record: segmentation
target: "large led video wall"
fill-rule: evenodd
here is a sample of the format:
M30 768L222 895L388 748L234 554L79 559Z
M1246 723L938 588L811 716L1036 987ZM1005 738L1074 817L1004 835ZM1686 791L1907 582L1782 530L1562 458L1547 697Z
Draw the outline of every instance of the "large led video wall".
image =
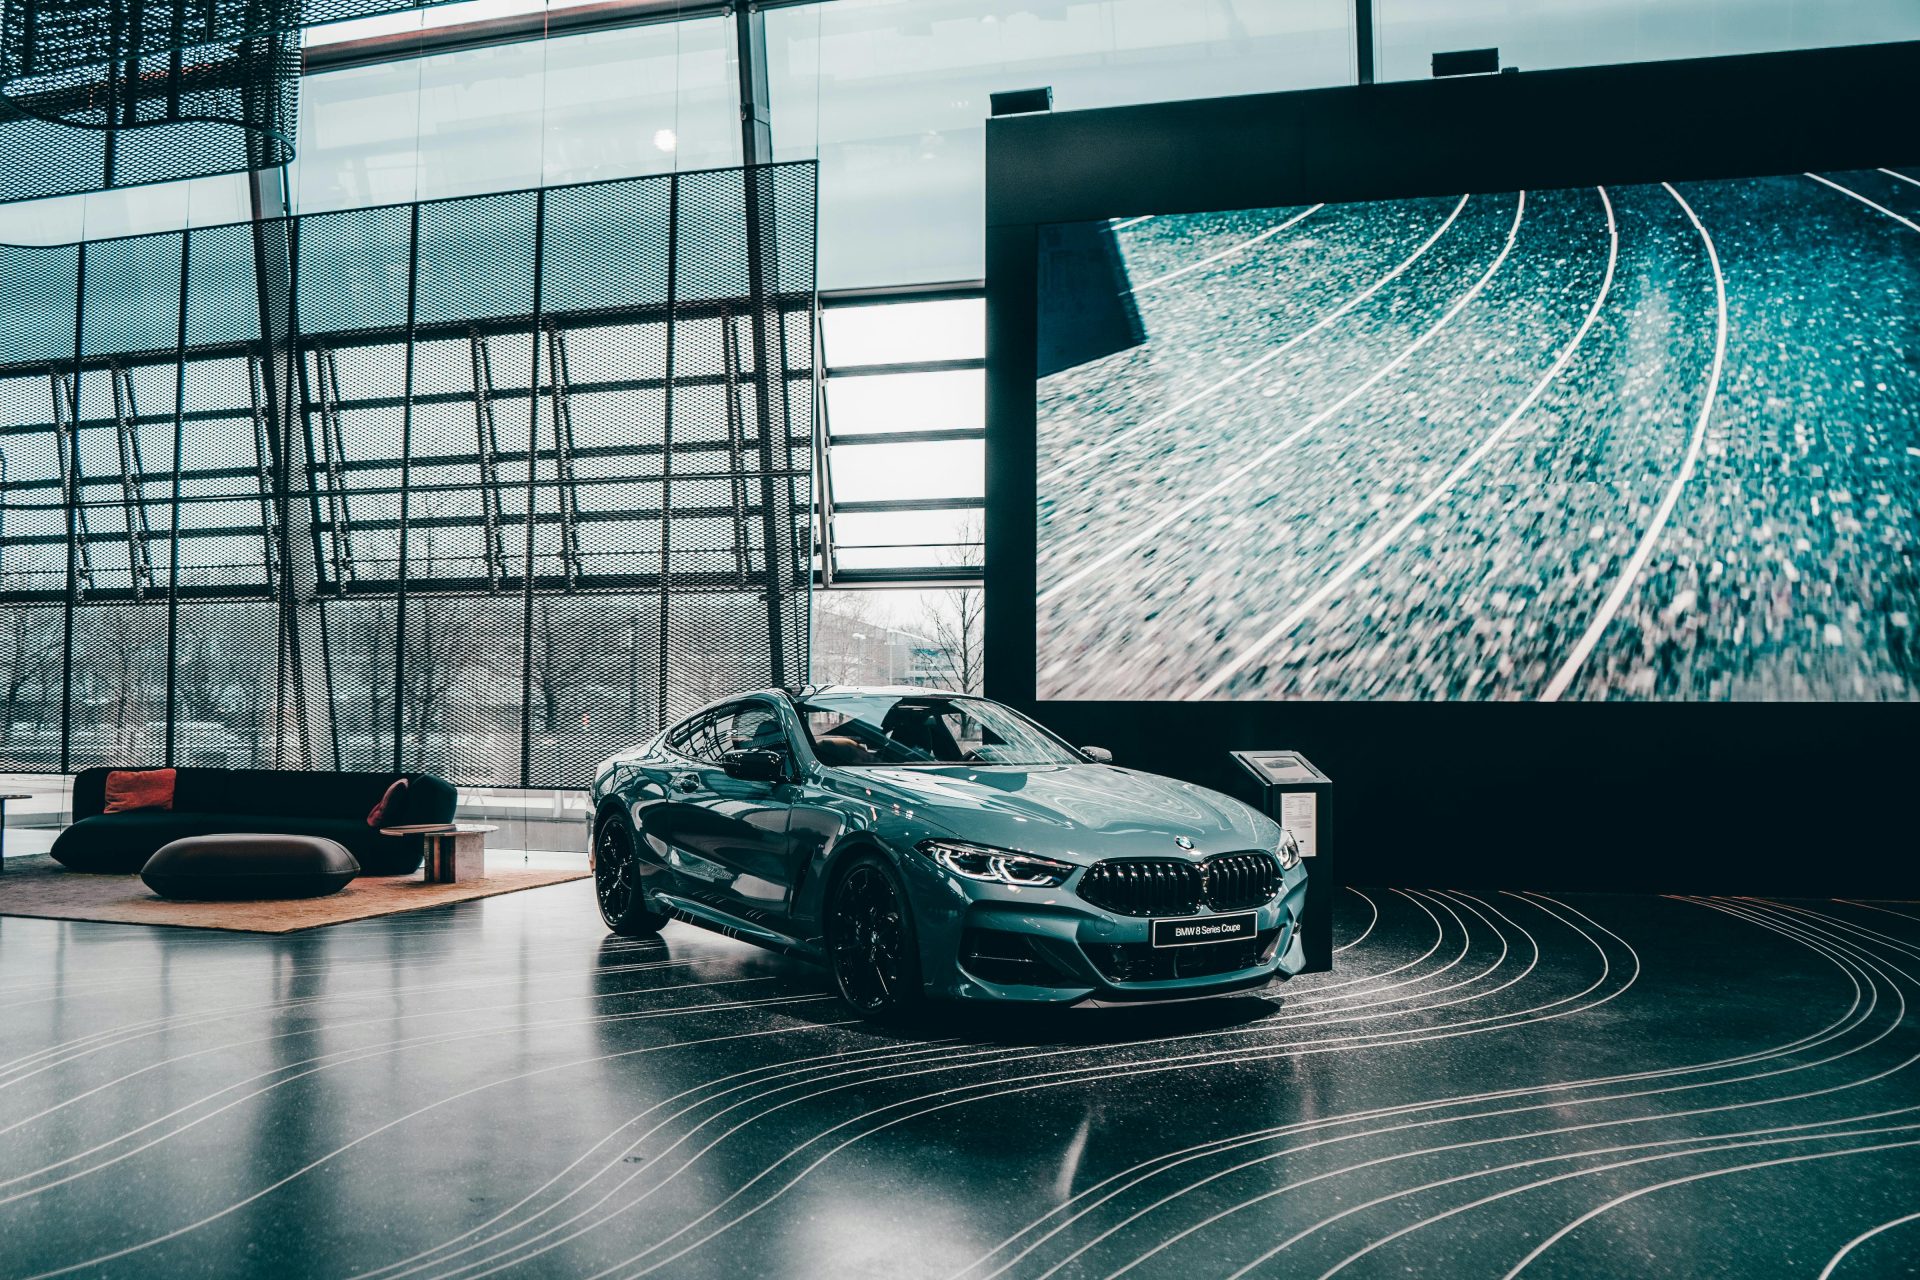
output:
M1469 194L1042 225L1038 240L1036 694L1040 699L1245 699L1837 701L1910 700L1920 693L1920 169L1892 168L1733 180Z

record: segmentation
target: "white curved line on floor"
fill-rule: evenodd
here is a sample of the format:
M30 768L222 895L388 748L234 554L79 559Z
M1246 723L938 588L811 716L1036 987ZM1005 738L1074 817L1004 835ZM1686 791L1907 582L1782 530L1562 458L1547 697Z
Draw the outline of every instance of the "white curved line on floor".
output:
M442 1276L454 1276L478 1266L482 1266L490 1262L498 1262L509 1254L519 1255L479 1274L485 1275L526 1260L531 1257L536 1256L597 1228L621 1214L629 1211L645 1198L653 1193L658 1187L650 1188L634 1200L604 1216L599 1220L552 1243L532 1253L522 1252L530 1246L553 1235L586 1217L606 1203L622 1190L647 1172L701 1129L728 1112L734 1110L739 1106L767 1100L768 1095L762 1094L707 1118L664 1150L657 1152L637 1167L627 1172L625 1176L610 1189L593 1202L566 1219L551 1226L537 1235L517 1241L486 1257L464 1265L452 1271L438 1273ZM489 1237L487 1241L481 1241L467 1247L450 1256L457 1256L491 1241L500 1239L523 1227L530 1225L539 1218L557 1209L566 1201L579 1194L585 1194L592 1183L600 1176L617 1168L624 1161L625 1151L613 1160L608 1161L601 1169L573 1190L566 1193L536 1213L523 1218L508 1228ZM1444 902L1441 905L1461 928L1463 934L1468 936L1469 940L1463 947L1461 954L1432 974L1428 974L1408 982L1423 981L1444 972L1458 964L1471 950L1470 932L1465 921ZM653 1128L635 1138L629 1146L628 1151L644 1143L647 1138L651 1136L673 1120L694 1110L700 1105L713 1101L715 1097L702 1098L699 1103L681 1110L668 1117ZM1409 964L1415 963L1429 955L1437 948L1444 937L1444 929L1437 917L1416 898L1404 891L1393 890L1410 900L1423 911L1434 924L1436 928L1436 942L1425 954ZM992 1066L999 1065L1003 1059L991 1057L991 1051L982 1050L972 1054L957 1055L953 1057L987 1058L984 1062L970 1063L965 1065L975 1065ZM1288 1014L1283 1013L1274 1017L1263 1021L1261 1025L1264 1028L1281 1028L1288 1018ZM721 1137L724 1137L743 1128L745 1124L761 1118L779 1108L775 1107L756 1113L741 1125L737 1125ZM1479 981L1498 968L1498 960L1493 967L1467 981ZM1370 996L1388 988L1376 988L1376 989L1352 994ZM1340 1006L1342 1013L1353 1007L1375 1007L1371 1005L1344 1005ZM1501 957L1504 958L1506 951L1506 943L1502 935ZM807 1097L812 1098L823 1092L837 1092L837 1090L817 1091ZM682 1165L681 1169L677 1169L669 1176L669 1180L687 1166ZM1316 1011L1313 1016L1321 1018L1325 1011ZM1395 1003L1390 1001L1377 1001L1374 1005ZM808 1084L817 1083L819 1080L809 1080ZM896 1078L889 1076L880 1078L884 1080ZM1427 995L1437 994L1437 992L1421 993ZM1538 954L1538 946L1535 942L1536 957ZM832 1079L832 1075L818 1079ZM1495 927L1495 932L1498 937L1500 932ZM435 1262L448 1260L443 1257ZM1492 924L1481 917L1484 923ZM704 1149L694 1157L704 1153ZM410 1274L401 1271L400 1275ZM1389 973L1399 971L1390 969ZM1217 1033L1200 1033L1206 1035ZM1404 983L1394 985L1408 985ZM423 1268L413 1268L418 1270Z
M337 1060L324 1062L318 1058L274 1069L234 1083L114 1137L52 1163L0 1181L1 1189L102 1153L154 1127L199 1108L214 1099L297 1066L309 1067L237 1097L187 1122L78 1171L0 1197L0 1206L22 1200L102 1171L248 1102L293 1082L330 1069L416 1049L505 1034L524 1034L529 1030L558 1026L591 1026L773 1006L820 1001L837 998L823 993L711 1004L578 1019L568 1019L414 1038L394 1044L340 1051L323 1057Z
M1042 603L1185 516L1190 506L1229 491L1243 478L1333 416L1417 353L1476 297L1508 258L1524 212L1524 193L1520 194L1507 242L1488 269L1437 322L1383 366L1326 409L1230 472L1210 488L1145 526L1088 565L1037 593L1037 603ZM1146 422L1110 438L1099 447L1105 449L1161 421L1279 358L1291 344L1304 339L1325 325L1316 325L1280 348L1237 370L1234 374L1198 392ZM1464 196L1459 205L1429 240L1411 257L1373 287L1381 287L1409 265L1445 232L1467 202ZM1086 462L1085 455L1069 465L1040 476L1040 485Z
M1613 1208L1657 1191L1680 1185L1752 1170L1851 1156L1920 1145L1920 1138L1903 1141L1762 1161L1707 1171L1654 1184L1614 1198L1561 1228L1535 1248L1503 1276L1501 1280L1512 1280L1549 1248L1574 1230ZM1745 1146L1777 1145L1784 1142L1814 1140L1819 1137L1848 1137L1879 1133L1906 1131L1920 1126L1906 1125L1878 1129L1738 1145ZM1688 1153L1678 1153L1623 1163L1632 1164L1649 1163L1656 1159L1672 1159Z
M1634 587L1662 534L1683 490L1697 468L1709 419L1713 412L1725 362L1728 332L1728 315L1724 275L1714 242L1692 207L1670 182L1662 184L1684 211L1704 243L1713 272L1717 321L1714 352L1702 406L1680 467L1642 537L1605 600L1569 656L1539 697L1542 702L1558 701L1574 680Z
M1345 886L1348 890L1366 901L1372 913L1367 925L1359 935L1350 942L1334 947L1333 952L1337 954L1359 945L1369 936L1379 919L1379 909L1373 899L1363 892L1350 886Z
M1546 1022L1603 1005L1627 991L1639 973L1637 954L1633 975L1619 988L1584 1006L1576 1003L1603 985L1612 971L1611 960L1590 936L1601 956L1602 973L1582 991L1526 1009L1441 1026L1447 1029L1368 1033L1240 1050L1217 1051L1146 1060L1126 1070L1090 1068L1027 1075L1018 1085L954 1098L975 1085L951 1088L900 1101L841 1122L792 1149L711 1208L665 1238L589 1278L599 1280L652 1254L714 1215L795 1156L838 1131L883 1112L937 1098L949 1099L894 1117L837 1143L753 1206L664 1258L629 1274L637 1277L659 1269L753 1216L845 1148L896 1125L945 1110L986 1100L1088 1082L1324 1053L1349 1052L1389 1045L1429 1042ZM1328 1019L1329 1023L1365 1021L1393 1015L1375 1014L1354 1018ZM1576 1006L1549 1014L1544 1011L1572 1003ZM1430 1008L1465 1002L1458 1000L1419 1008ZM1509 983L1469 1000L1497 993Z
M1454 1106L1690 1074L1766 1061L1829 1041L1865 1022L1878 1006L1877 988L1870 994L1848 966L1839 962L1830 951L1816 949L1848 978L1854 990L1849 1007L1825 1027L1790 1042L1741 1055L1679 1067L1654 1069L1568 1082L1528 1086L1382 1108L1282 1126L1165 1153L1109 1176L1023 1227L949 1279L959 1280L1058 1214L1082 1201L1087 1204L1014 1256L983 1280L997 1276L1071 1223L1134 1186L1194 1160L1300 1132ZM1631 945L1576 909L1559 904L1587 920L1632 951ZM1809 946L1803 939L1770 924L1748 921ZM1589 1099L1576 1099L1560 1105L1584 1105ZM1110 1187L1106 1194L1087 1200Z
M986 1263L1003 1250L1059 1213L1083 1201L1131 1174L1151 1164L1156 1164L1167 1159L1169 1155L1183 1155L1183 1152L1165 1153L1150 1160L1121 1171L1088 1187L1062 1204L1042 1215L999 1243L993 1248L954 1274L949 1280L956 1280ZM1398 1107L1377 1109L1373 1111L1353 1113L1342 1116L1328 1117L1322 1120L1299 1122L1293 1125L1283 1126L1269 1132L1276 1133L1290 1131L1297 1129L1308 1129L1354 1122L1377 1115L1392 1114L1429 1105L1438 1106L1473 1100L1469 1098L1447 1100L1442 1102L1414 1104L1404 1104ZM1604 977L1607 966L1605 951L1592 936L1587 934L1577 926L1536 903L1529 902L1534 906L1553 919L1582 935L1601 957ZM1041 1237L989 1275L997 1276L1025 1256L1046 1239L1056 1234L1073 1220L1081 1216L1087 1210L1083 1210L1081 1214L1076 1214ZM1235 1138L1217 1140L1213 1142L1201 1144L1189 1150L1201 1151L1238 1145L1246 1138L1242 1135ZM1579 914L1618 942L1632 954L1632 947L1621 938L1572 908L1565 908ZM1089 1210L1127 1188L1122 1187L1087 1206ZM1638 960L1635 956L1635 978L1638 973ZM1508 894L1519 900L1528 901L1516 895ZM1146 1176L1157 1176L1157 1172ZM1631 985L1631 977L1627 985ZM1502 918L1508 918L1502 913ZM1553 1007L1549 1005L1541 1008Z
M1890 1068L1847 1083L1794 1094L1523 1133L1396 1153L1304 1178L1234 1205L1172 1237L1111 1275L1117 1276L1174 1242L1239 1211L1295 1189L1345 1174L1415 1157L1626 1125L1720 1114L1831 1095L1886 1079L1920 1060L1916 1054ZM1239 1277L1267 1262L1286 1249L1330 1225L1383 1204L1495 1174L1567 1160L1690 1143L1716 1143L1726 1139L1792 1132L1911 1113L1920 1105L1830 1120L1769 1127L1740 1133L1692 1135L1659 1141L1580 1150L1480 1169L1402 1189L1354 1205L1319 1220L1287 1238L1233 1274ZM1871 1048L1893 1034L1905 1020L1906 1001L1896 982L1870 958L1848 953L1844 941L1829 946L1790 928L1777 926L1736 911L1729 912L1830 956L1842 955L1885 977L1900 1003L1890 1024L1871 1039L1830 1057L1769 1072L1584 1101L1611 1101L1725 1086L1784 1076L1835 1062ZM1417 1221L1376 1241L1340 1262L1327 1276L1386 1243L1459 1212L1537 1187L1567 1180L1591 1169L1531 1183ZM1700 1152L1718 1148L1702 1146Z
M1816 1280L1828 1280L1845 1257L1863 1243L1886 1231L1911 1222L1920 1221L1920 1211L1888 1221L1877 1226L1847 1242L1827 1263L1820 1273Z
M110 1028L39 1050L0 1066L1 1090L55 1067L160 1034L206 1026L252 1013L284 1013L320 1005L365 999L385 1002L425 995L442 995L454 991L498 989L498 977L448 982L368 988L204 1010L197 1013L173 1015ZM627 974L698 965L735 959L721 950L674 959L636 962L596 968L595 975ZM577 974L530 974L529 982L575 981Z
M1091 443L1085 452L1039 475L1038 484L1043 486L1084 466L1094 457L1164 422L1202 400L1266 367L1367 300L1413 265L1436 243L1454 223L1470 198L1463 195L1445 219L1410 255L1363 291L1348 300L1305 330L1230 374L1194 392L1132 427Z
M709 1043L715 1040L727 1040L773 1034L782 1034L798 1031L807 1031L845 1024L844 1022L824 1024L820 1027L804 1027L777 1029L769 1031L747 1033L652 1047L608 1055L602 1055L572 1063L560 1064L522 1075L489 1082L436 1101L367 1132L336 1149L323 1155L302 1168L237 1202L213 1214L162 1235L124 1248L107 1255L85 1260L44 1274L49 1276L68 1273L117 1259L175 1238L206 1225L242 1208L297 1178L379 1134L440 1106L497 1085L516 1082L531 1076L593 1062L602 1061L688 1045ZM169 1134L122 1153L101 1164L59 1180L18 1194L10 1199L25 1198L49 1187L73 1180L129 1157L165 1139ZM579 1020L584 1023L593 1023L617 1020L630 1020L643 1017L724 1010L734 1006L724 1005L703 1005L697 1007L618 1016L611 1018L603 1018ZM1370 1033L1344 1038L1355 1040L1370 1040L1386 1038L1390 1044L1398 1038L1403 1038L1409 1033L1399 1032ZM1209 1038L1224 1034L1246 1034L1267 1029L1263 1026L1256 1026L1240 1032L1203 1032L1175 1038L1181 1040ZM758 1005L793 1003L832 998L824 995L814 996L802 996L747 1003ZM1181 1060L1231 1057L1243 1051L1229 1050L1217 1050L1207 1053L1188 1055ZM1067 1049L1057 1050L1042 1054L1014 1055L1018 1057L1052 1057L1085 1051L1085 1046L1077 1046ZM194 1120L190 1124L198 1124L248 1100L243 1097ZM1330 1018L1322 1020L1329 1024L1369 1020L1392 1015L1384 1014L1371 1014L1356 1018ZM1154 1038L1133 1043L1172 1043L1164 1038ZM1103 1073L1093 1068L1081 1068L1081 1073L1096 1076ZM267 1087L274 1088L289 1081L283 1080ZM925 1072L908 1072L901 1075L927 1074ZM914 1099L909 1099L897 1105L909 1105ZM371 1053L364 1056L379 1056L378 1053ZM263 1089L248 1097L267 1091ZM494 1030L483 1034L498 1034ZM83 1152L81 1158L92 1152ZM113 1142L124 1140L125 1135ZM882 1077L889 1080L896 1077ZM229 1086L225 1092L236 1086ZM950 1093L957 1090L943 1091ZM448 1039L459 1037L442 1037ZM143 1128L151 1127L151 1123Z
M1802 175L1841 193L1915 231L1920 233L1920 224L1876 202L1864 195L1850 188L1814 173L1809 172Z
M1828 1058L1780 1070L1611 1095L1544 1102L1526 1106L1431 1119L1340 1135L1291 1147L1231 1166L1184 1186L1122 1219L1041 1276L1047 1275L1120 1229L1181 1197L1232 1174L1304 1151L1368 1137L1470 1121L1722 1087L1790 1074L1830 1063L1871 1047L1897 1029L1904 1014L1904 1002L1889 1027L1871 1040ZM1351 1173L1416 1157L1611 1127L1711 1114L1823 1095L1881 1078L1877 1077L1800 1095L1522 1132L1389 1154L1294 1181L1231 1205L1162 1240L1109 1275L1108 1280L1125 1273L1168 1248L1229 1217L1297 1189ZM1402 1197L1478 1176L1472 1173L1379 1197L1318 1221L1284 1241L1247 1266L1250 1270L1319 1230L1350 1215ZM1864 1024L1878 1004L1877 991L1858 1021L1841 1028L1853 1011L1828 1027L1832 1034L1751 1056L1748 1064L1773 1060L1834 1039ZM1838 965L1837 952L1788 930L1763 924L1759 925L1805 945ZM1566 1085L1550 1085L1527 1091L1538 1094L1564 1089ZM1659 1078L1688 1073L1677 1070L1644 1075ZM1856 977L1854 1010L1859 1006L1862 991ZM1673 1141L1703 1140L1694 1136Z
M487 1220L428 1249L369 1270L354 1273L357 1280L386 1275L406 1276L439 1264L505 1237L546 1215L624 1161L624 1157L660 1126L641 1135L577 1186L537 1212L512 1222L507 1228L448 1253L449 1247L489 1229L535 1200L614 1139L657 1111L689 1096L737 1079L746 1082L701 1098L701 1105L743 1088L764 1085L785 1076L815 1071L821 1064L841 1060L833 1065L843 1068L849 1060L862 1063L856 1070L896 1064L913 1056L949 1050L959 1041L945 1039L929 1042L844 1051L800 1059L790 1059L703 1082L648 1107L608 1133L533 1191ZM668 1120L693 1108L684 1108Z
M1159 215L1142 215L1120 220L1115 220L1112 225L1112 229L1116 231L1127 229L1150 220Z
M1220 251L1187 265L1129 286L1128 292L1136 296L1240 253L1289 229L1326 205L1322 203L1314 205L1278 224Z
M1920 922L1920 918L1908 913L1896 911L1864 901L1847 899L1832 899L1834 901L1861 908L1881 912L1912 922Z
M547 1238L587 1216L611 1199L619 1192L685 1144L703 1129L739 1108L764 1100L763 1098L750 1098L705 1118L661 1151L657 1152L636 1168L630 1171L611 1189L594 1202L564 1221L553 1226L531 1238L517 1242L488 1257L477 1260L453 1271L439 1273L443 1276L451 1276L491 1262L498 1264L476 1273L476 1279L528 1260L579 1237L630 1211L688 1169L696 1162L731 1136L766 1116L790 1106L827 1094L841 1092L846 1089L920 1075L937 1074L952 1067L944 1065L929 1070L909 1071L811 1092L751 1114L722 1133L668 1173L665 1177L626 1203L605 1214L598 1219L530 1252L522 1252L538 1241ZM1292 1030L1300 1026L1342 1024L1390 1015L1368 1015L1364 1017L1327 1018L1322 1011L1315 1015L1319 1022L1307 1021L1289 1026L1281 1026L1281 1018L1267 1019L1257 1026L1242 1032L1203 1032L1177 1038L1183 1040L1212 1037L1227 1034L1243 1034L1257 1030ZM968 1054L954 1055L954 1060L965 1058L985 1059L985 1061L964 1064L992 1067L1006 1065L1012 1062L1055 1057L1082 1051L1083 1047L1036 1053L992 1056L990 1050ZM963 1091L968 1088L980 1088L998 1082L986 1081L979 1084L912 1096L868 1111L836 1127L836 1129L891 1110L930 1098ZM1444 1007L1495 993L1525 977L1534 966L1530 963L1527 969L1510 982L1480 995L1459 1000L1416 1006L1416 1010ZM760 1177L770 1173L784 1161L835 1130L830 1129L790 1152L779 1161L763 1170ZM1497 960L1495 965L1472 978L1435 992L1423 993L1423 997L1477 982L1498 968ZM1061 1071L1042 1074L1056 1076L1071 1076L1092 1072L1096 1077L1101 1073L1099 1068L1074 1067ZM635 1140L637 1146L675 1117L671 1116ZM1189 1056L1196 1058L1224 1055L1237 1055L1241 1050L1222 1050ZM1459 916L1443 903L1443 906L1466 933L1468 927ZM1133 1042L1137 1043L1170 1044L1176 1040L1162 1039ZM1507 953L1506 941L1501 934L1502 958ZM1535 943L1535 963L1538 959L1539 948ZM685 1114L694 1108L689 1107L675 1115ZM1462 958L1470 951L1470 946L1462 950ZM1396 1003L1391 1001L1379 1001L1375 1004ZM1073 1080L1062 1080L1057 1083L1073 1083ZM1444 968L1458 963L1458 958ZM1373 995L1373 991L1356 994ZM1373 1005L1361 1005L1356 1007L1376 1007ZM988 1094L982 1096L998 1096L998 1094ZM1493 926L1482 917L1483 922ZM508 1254L518 1255L508 1258Z
M1920 180L1890 168L1882 167L1878 171L1914 186L1920 186Z
M102 1255L40 1273L25 1280L45 1280L102 1265L183 1236L235 1212L283 1187L363 1142L441 1106L501 1085L516 1083L553 1072L652 1053L736 1040L823 1030L854 1024L856 1018L837 1022L798 1027L774 1028L638 1048L556 1064L477 1085L413 1110L367 1132L237 1202L169 1232Z
M1920 948L1880 931L1861 926L1787 903L1769 903L1771 906L1817 919L1850 933L1920 958ZM1768 900L1743 897L1738 901L1751 902L1764 902Z
M1583 320L1546 371L1509 415L1390 527L1332 573L1321 578L1319 585L1277 622L1202 683L1194 697L1203 699L1212 695L1341 590L1357 574L1391 546L1497 446L1563 372L1597 320L1612 288L1618 259L1619 235L1613 207L1604 187L1597 188L1605 213L1608 235L1608 257L1602 283Z
M218 1044L162 1059L158 1059L65 1098L51 1106L0 1127L0 1137L93 1097L130 1083L150 1073L165 1070L195 1059L283 1040L325 1035L360 1028L387 1025L424 1018L468 1017L556 1005L572 1005L670 992L776 980L779 974L673 984L630 991L574 995L496 1005L442 1010L423 1010L366 1018L316 1023L297 1030ZM360 1055L376 1049L403 1049L421 1042L438 1043L442 1032L413 1037L398 1037L328 1054L300 1059L226 1086L221 1093L293 1068L345 1054ZM202 1096L183 1111L210 1100L218 1094ZM82 1054L53 1065L64 1065ZM599 1015L607 1018L632 1015Z

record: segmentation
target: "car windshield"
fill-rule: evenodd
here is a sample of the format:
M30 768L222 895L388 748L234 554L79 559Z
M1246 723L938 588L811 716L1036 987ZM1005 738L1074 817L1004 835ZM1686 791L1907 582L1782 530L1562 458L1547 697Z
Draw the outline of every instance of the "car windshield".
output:
M890 694L828 691L795 700L816 756L825 764L841 766L906 766L939 764L1036 765L1075 763L1081 758L1047 731L1009 709L981 698L936 694Z

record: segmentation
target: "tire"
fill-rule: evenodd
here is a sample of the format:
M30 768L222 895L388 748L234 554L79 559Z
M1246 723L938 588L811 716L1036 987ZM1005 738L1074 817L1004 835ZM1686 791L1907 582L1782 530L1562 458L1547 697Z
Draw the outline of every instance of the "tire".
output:
M607 928L617 934L628 937L642 937L654 935L668 922L668 917L648 909L637 871L637 857L631 824L623 813L615 811L603 815L596 828L594 850L594 879L597 905Z
M826 905L826 936L828 963L842 997L865 1018L880 1021L896 1019L915 1011L923 1002L917 936L910 903L900 878L888 862L876 853L858 854L836 877Z

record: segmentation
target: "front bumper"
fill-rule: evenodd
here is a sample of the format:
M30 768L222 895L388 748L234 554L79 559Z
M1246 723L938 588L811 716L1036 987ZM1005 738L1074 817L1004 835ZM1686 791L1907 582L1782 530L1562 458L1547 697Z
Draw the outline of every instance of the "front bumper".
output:
M909 858L909 889L915 900L925 987L928 995L954 999L1072 1004L1088 1000L1129 1002L1184 999L1258 987L1299 972L1304 963L1299 926L1305 900L1306 872L1303 866L1284 873L1279 894L1255 909L1255 937L1245 940L1180 947L1152 947L1152 919L1109 913L1071 893L1072 880L1059 889L1034 890L960 880Z

